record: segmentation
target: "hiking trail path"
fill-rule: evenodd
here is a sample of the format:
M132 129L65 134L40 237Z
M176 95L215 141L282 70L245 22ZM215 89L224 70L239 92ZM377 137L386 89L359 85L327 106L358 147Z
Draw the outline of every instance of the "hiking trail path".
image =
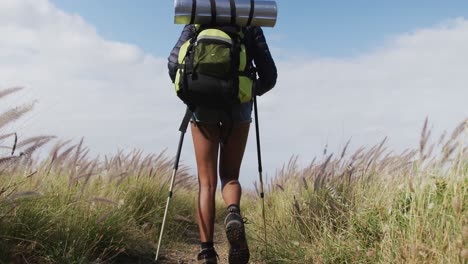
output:
M198 231L188 230L186 234L188 238L185 243L178 243L174 244L171 248L162 252L164 257L161 259L160 263L169 264L183 264L198 263L196 259L197 255L200 250L199 237ZM224 230L223 226L219 224L215 224L214 242L215 244L214 246L219 256L218 263L221 264L228 264L228 256L229 246ZM254 262L250 261L249 263L254 264L258 264L262 262Z

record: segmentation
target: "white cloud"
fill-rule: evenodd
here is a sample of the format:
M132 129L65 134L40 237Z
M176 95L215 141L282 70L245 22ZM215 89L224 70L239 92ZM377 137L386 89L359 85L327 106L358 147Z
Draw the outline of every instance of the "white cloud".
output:
M270 175L294 154L300 154L304 161L311 160L314 155L319 154L328 141L331 150L335 150L352 136L352 146L376 143L385 136L390 136L389 145L397 150L416 145L423 119L427 116L438 129L450 129L468 115L467 99L468 67L468 20L458 18L434 27L423 29L396 37L379 49L358 57L343 59L314 58L303 60L294 59L278 62L279 78L277 87L267 95L259 99L265 169ZM44 0L1 0L0 5L0 87L23 85L26 89L8 102L8 106L34 99L40 100L35 112L14 127L22 134L54 134L64 138L86 138L87 144L97 153L113 153L118 148L141 148L148 152L158 152L167 147L170 154L175 153L178 136L177 129L184 110L174 93L167 74L165 58L155 58L133 45L103 39L91 25L78 16L65 13ZM250 184L257 176L253 128L244 162L242 181ZM187 137L183 157L189 165L195 166L191 138Z
M37 109L20 129L25 133L31 132L56 134L68 138L79 138L84 135L89 145L98 152L112 152L118 148L134 146L156 152L166 146L167 137L177 122L179 110L175 107L179 102L173 95L173 90L166 73L166 60L146 54L136 46L128 44L105 40L97 34L95 28L78 16L67 14L56 8L47 1L26 0L0 1L0 81L3 88L14 84L28 87L24 92L28 98L37 98L39 102Z
M459 18L444 23L432 28L423 29L396 37L380 49L352 59L335 59L319 58L290 61L279 64L280 79L276 91L266 100L265 119L280 120L266 127L266 131L287 130L288 137L283 138L281 143L299 154L306 154L306 159L310 160L308 153L319 153L319 147L329 143L334 151L351 137L354 146L376 143L385 136L389 136L390 145L398 150L417 145L421 127L425 117L429 116L431 123L440 130L451 129L468 116L468 74L468 64L466 59L468 55L468 20ZM264 142L267 147L273 145L274 140ZM282 158L286 158L290 153L285 153Z

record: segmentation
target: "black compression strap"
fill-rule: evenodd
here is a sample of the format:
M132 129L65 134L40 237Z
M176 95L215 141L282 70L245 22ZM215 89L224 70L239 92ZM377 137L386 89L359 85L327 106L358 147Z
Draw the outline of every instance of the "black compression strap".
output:
M194 24L196 15L197 0L192 0L192 4L191 17L190 24Z
M236 24L236 16L237 18L236 7L235 0L230 0L231 16L231 24L234 25Z
M216 10L216 1L214 0L210 0L211 4L211 24L214 25L216 24L216 17L217 13Z
M254 0L250 0L250 9L249 18L246 26L250 26L253 18L255 7L255 2Z

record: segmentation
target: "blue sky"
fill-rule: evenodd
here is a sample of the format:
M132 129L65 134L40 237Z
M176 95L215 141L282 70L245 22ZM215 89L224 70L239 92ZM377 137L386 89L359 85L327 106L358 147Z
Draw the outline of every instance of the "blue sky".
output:
M331 0L323 1L297 0L278 0L279 12L279 18L277 26L273 29L265 30L271 46L283 50L288 50L291 56L300 56L304 53L308 56L337 57L346 57L355 56L376 48L389 38L395 35L416 30L420 28L435 25L448 18L463 17L468 17L468 1L456 0L447 1L421 0L368 1L364 0L346 1ZM173 25L173 0L140 0L136 1L126 0L51 0L56 6L70 13L77 14L96 27L100 35L108 39L135 44L158 57L166 57L181 31L181 25Z

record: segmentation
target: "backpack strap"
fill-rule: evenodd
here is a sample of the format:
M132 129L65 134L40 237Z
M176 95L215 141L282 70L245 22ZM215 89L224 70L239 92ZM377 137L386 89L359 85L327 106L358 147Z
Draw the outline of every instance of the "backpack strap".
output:
M195 19L196 17L197 1L198 0L192 0L192 6L191 15L191 19L189 24L194 24Z
M216 23L216 18L217 14L216 7L216 0L210 0L211 10L211 25L215 25Z
M253 19L255 7L255 2L254 0L250 0L250 10L249 17L247 22L247 26L250 26Z
M187 49L187 54L191 53L191 50L192 52L194 45L195 47L196 40L200 32L203 30L201 25L197 24L194 25L195 31L195 33L189 41L190 41L190 43ZM193 59L189 58L188 57L188 61L186 57L190 55L186 55L184 59L185 60L183 66L182 64L182 68L184 71L184 77L187 78L187 75L193 73Z
M250 27L242 27L242 36L241 40L244 45L246 50L247 62L247 63L245 71L243 71L239 72L240 76L245 76L251 79L251 80L255 80L257 76L257 71L252 62L253 61L252 50L251 35L250 37L251 32L249 32Z
M234 25L236 24L237 12L236 3L235 5L235 0L230 0L231 17L231 24Z

